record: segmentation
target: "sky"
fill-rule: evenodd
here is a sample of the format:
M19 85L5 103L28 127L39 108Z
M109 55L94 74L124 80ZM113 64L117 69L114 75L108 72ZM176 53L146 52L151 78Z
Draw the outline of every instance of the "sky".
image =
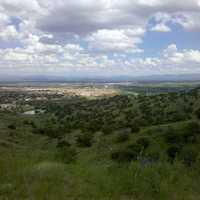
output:
M93 0L0 0L0 77L11 76L33 75L66 76L141 76L167 74L195 74L200 73L200 0Z

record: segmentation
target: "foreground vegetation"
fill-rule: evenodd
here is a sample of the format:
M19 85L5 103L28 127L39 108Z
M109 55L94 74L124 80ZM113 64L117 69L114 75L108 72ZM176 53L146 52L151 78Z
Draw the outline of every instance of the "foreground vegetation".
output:
M194 200L199 199L200 193L200 121L200 90L198 89L163 94L131 96L121 95L108 98L101 98L89 100L81 97L62 98L54 100L29 102L31 106L45 111L45 113L31 116L19 114L15 112L0 112L0 199L49 199L106 199L124 199L151 200L159 199L164 200L172 199L176 200L181 199Z

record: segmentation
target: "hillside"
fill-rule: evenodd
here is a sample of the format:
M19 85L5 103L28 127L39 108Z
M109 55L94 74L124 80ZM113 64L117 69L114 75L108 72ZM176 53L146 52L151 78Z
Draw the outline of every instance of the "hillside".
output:
M200 88L196 89L162 94L148 95L143 94L136 96L121 95L91 99L76 96L37 101L35 100L29 102L29 106L46 111L35 115L25 115L15 111L0 111L0 199L34 199L41 200L46 199L50 200L59 199L108 199L125 200L135 199L139 200L174 199L188 199L195 200L199 198L200 170ZM19 103L22 107L28 103L21 100Z

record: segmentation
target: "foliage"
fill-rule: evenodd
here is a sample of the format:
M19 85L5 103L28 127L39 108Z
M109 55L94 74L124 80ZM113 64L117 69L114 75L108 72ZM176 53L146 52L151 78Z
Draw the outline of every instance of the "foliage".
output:
M174 145L175 146L170 146L167 150L167 154L170 162L173 162L177 156L177 155L180 151L180 148L179 147Z
M192 166L192 164L196 162L198 156L198 152L197 149L193 148L195 147L187 146L189 147L185 147L182 151L180 156L186 166Z
M12 130L15 130L16 129L16 125L12 124L8 125L8 128Z
M92 146L93 136L90 132L86 132L88 133L81 133L77 136L76 141L77 145L80 147L90 147Z
M150 142L150 141L148 137L141 137L137 139L136 143L139 145L141 145L145 150L148 146L149 148Z
M200 170L199 162L200 132L198 110L200 97L198 89L187 92L178 92L163 94L150 95L128 96L120 95L108 98L98 98L90 100L78 97L73 97L59 100L42 102L32 101L30 105L47 111L41 117L40 115L32 116L16 115L16 113L1 113L0 128L0 177L0 199L71 199L145 199L149 200L188 199L198 199L200 194L199 188L200 180L199 176ZM14 100L13 93L9 99Z

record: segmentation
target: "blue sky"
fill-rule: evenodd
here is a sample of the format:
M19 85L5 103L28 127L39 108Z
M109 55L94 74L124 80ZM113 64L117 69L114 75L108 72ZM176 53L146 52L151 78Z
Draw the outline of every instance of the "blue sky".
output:
M162 74L179 74L200 73L200 0L187 0L183 1L171 0L98 0L100 1L92 0L60 0L56 1L52 0L0 0L0 76L39 75L74 76L72 75L85 76L116 76L125 75L134 76Z

